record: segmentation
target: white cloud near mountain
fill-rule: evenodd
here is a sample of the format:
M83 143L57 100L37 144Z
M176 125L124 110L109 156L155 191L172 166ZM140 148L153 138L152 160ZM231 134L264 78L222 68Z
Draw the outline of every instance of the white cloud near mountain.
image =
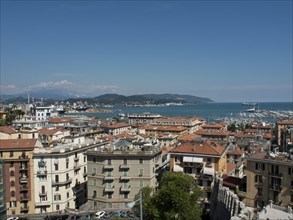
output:
M56 89L65 90L69 92L78 94L79 95L97 95L103 93L111 92L115 92L118 90L118 86L112 85L104 85L92 84L86 85L73 82L67 80L63 80L59 81L53 81L41 82L36 84L30 85L24 87L15 85L14 84L8 85L0 85L1 93L7 95L12 94L16 94L29 92L43 90L52 90Z

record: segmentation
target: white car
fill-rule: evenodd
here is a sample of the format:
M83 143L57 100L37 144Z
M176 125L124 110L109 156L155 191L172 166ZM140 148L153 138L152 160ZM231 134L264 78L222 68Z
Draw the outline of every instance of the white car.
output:
M105 214L107 212L103 211L99 211L95 213L95 217L98 219L102 218Z
M18 217L11 217L7 218L7 220L18 220L20 218Z

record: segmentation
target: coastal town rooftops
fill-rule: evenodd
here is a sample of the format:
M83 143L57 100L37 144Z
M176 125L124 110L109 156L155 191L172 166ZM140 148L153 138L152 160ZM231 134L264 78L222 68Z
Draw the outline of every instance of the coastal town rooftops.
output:
M12 128L12 126L0 126L0 132L7 134L14 134L19 133L17 131Z
M219 129L220 130L225 129L226 125L222 124L205 124L207 125L202 125L202 129Z
M36 144L38 140L36 139L7 139L3 140L0 140L0 148L1 150L5 150L6 149L11 151L16 150L22 149L33 150L36 145Z
M192 141L192 140L201 138L201 136L196 134L186 134L178 136L177 140L180 141Z
M257 161L269 163L283 163L291 165L293 164L293 155L287 154L289 153L281 152L276 153L270 152L258 152L251 155L247 155L246 158L249 161Z
M55 118L50 118L48 119L48 123L69 123L74 121L76 119L67 117L61 118L57 117Z
M212 129L208 130L201 130L203 129L199 130L195 132L194 133L198 135L202 135L215 136L227 136L231 133L229 131L215 130Z
M210 141L205 139L198 139L200 140L196 140L189 142L184 143L180 145L179 145L170 151L168 152L171 153L179 153L203 155L209 155L211 156L218 157L222 156L227 149L228 148L226 148L215 142Z
M156 119L157 122L170 121L186 122L195 121L202 121L206 120L204 118L196 117L164 117Z
M39 134L42 135L53 135L57 133L58 132L60 132L67 131L63 128L59 128L51 129L43 128L39 130Z
M187 130L188 128L184 126L171 126L173 125L168 126L154 125L146 125L141 127L142 128L146 130L157 131L178 131L178 132Z

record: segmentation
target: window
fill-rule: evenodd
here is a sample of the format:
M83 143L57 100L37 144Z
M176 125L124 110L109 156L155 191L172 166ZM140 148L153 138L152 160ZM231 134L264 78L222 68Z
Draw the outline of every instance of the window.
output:
M279 166L277 165L272 165L271 168L272 173L275 174L279 174Z
M265 164L261 163L257 163L254 165L256 165L255 169L258 171L264 171L265 169Z
M66 168L67 170L69 166L69 162L67 160L66 164Z
M124 165L127 165L127 159L124 159Z
M58 183L59 181L59 175L55 175L55 182Z
M124 199L127 199L128 197L128 193L124 193Z
M262 196L262 188L257 188L257 194L258 196Z
M141 157L139 160L139 164L143 164L143 159Z
M293 167L289 167L288 169L288 173L289 175L293 175Z
M93 198L96 198L97 194L97 191L95 189L93 192Z
M108 165L111 165L111 159L108 159Z
M86 156L84 156L84 164L86 161Z
M10 157L13 157L14 153L13 155L13 151L10 151Z
M42 186L41 188L42 190L43 195L45 192L45 186Z
M106 194L108 195L108 199L112 199L112 194Z
M59 194L55 194L54 197L54 201L60 201L61 199L61 195Z
M10 167L14 167L14 162L10 162Z
M255 175L255 183L262 183L262 175Z
M143 176L143 169L140 169L139 174L139 176Z
M10 171L10 176L14 176L14 171Z
M56 210L60 210L60 205L56 205Z
M94 156L93 158L93 162L96 162L96 158Z
M55 166L55 170L57 171L59 167L58 168L58 164L54 164Z
M13 208L17 207L17 205L16 201L10 201L10 207Z
M69 198L69 192L67 192L67 198Z
M144 185L144 184L143 180L140 180L140 187L143 187Z
M15 197L15 191L11 191L11 197Z
M207 162L211 163L212 161L212 159L211 158L207 158Z
M11 187L14 187L15 186L15 182L13 181L10 182Z

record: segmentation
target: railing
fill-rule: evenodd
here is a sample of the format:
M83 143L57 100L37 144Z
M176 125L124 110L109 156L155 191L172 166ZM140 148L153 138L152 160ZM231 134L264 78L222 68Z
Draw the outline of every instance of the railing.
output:
M20 199L22 201L28 201L29 200L28 196L21 196Z
M121 175L120 180L127 180L125 181L130 180L130 176L126 175L128 176L122 176Z
M21 212L28 212L29 211L29 207L27 206L25 207L21 207Z
M283 188L279 185L270 185L269 188L270 190L277 191L281 191L282 189Z
M20 183L27 183L28 182L28 178L26 177L22 177L19 179Z
M129 192L131 189L130 185L128 186L121 186L120 191L123 192Z
M75 171L80 169L81 167L81 165L80 164L76 164L75 163L74 168Z
M111 164L106 164L108 165L104 165L103 169L107 170L110 169L114 169L114 166Z
M79 161L79 157L75 157L74 160L75 162Z
M46 176L47 175L47 171L46 170L44 171L37 171L37 175L40 176Z
M281 173L270 172L269 175L270 176L280 178L284 177L283 176L283 174Z
M29 160L28 155L23 155L19 156L19 159L22 160Z
M35 202L35 206L50 206L50 201L41 201L39 202Z
M110 181L114 180L114 176L110 175L108 176L104 176L104 180L107 181L108 180L112 180Z
M26 166L22 166L18 169L21 171L25 171L28 170L28 167Z
M120 167L120 169L129 169L130 168L129 164L121 164Z
M62 182L58 181L59 182L53 181L52 182L52 186L57 186L69 184L72 182L72 178L70 178Z
M113 186L111 187L107 187L103 190L106 192L114 192L115 191L115 187Z

